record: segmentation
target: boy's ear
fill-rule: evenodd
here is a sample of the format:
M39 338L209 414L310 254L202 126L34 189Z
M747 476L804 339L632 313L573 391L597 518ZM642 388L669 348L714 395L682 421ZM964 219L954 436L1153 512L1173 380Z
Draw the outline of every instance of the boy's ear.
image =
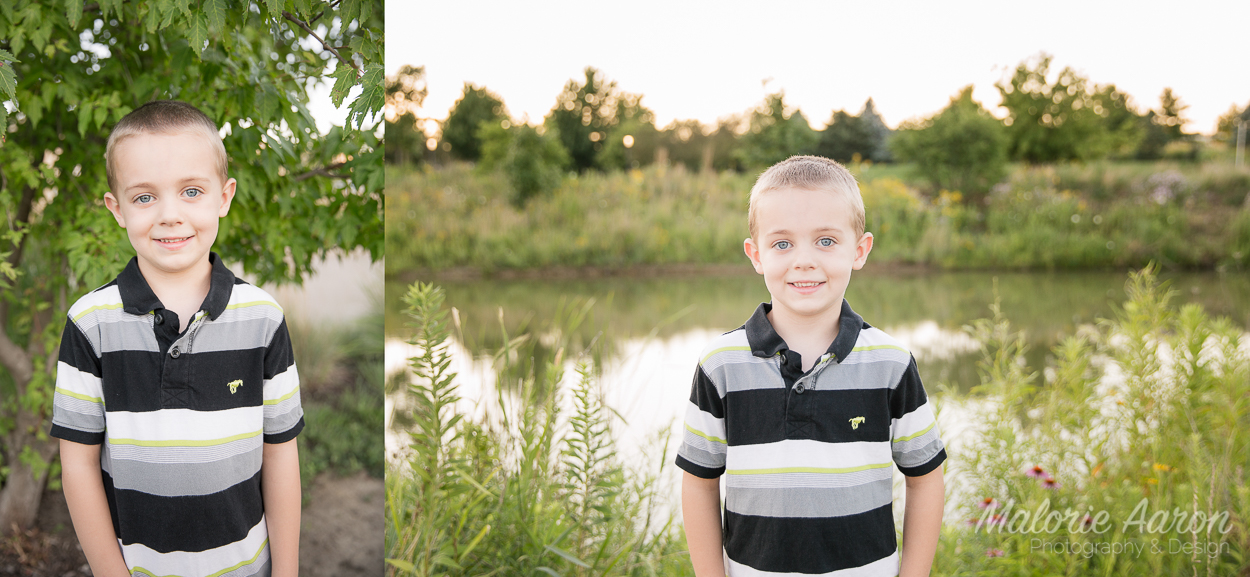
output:
M231 205L231 203L236 191L237 181L232 178L228 179L223 188L223 202L220 210L219 211L219 218L227 216Z
M120 211L120 204L116 196L110 191L104 193L104 201L106 206L113 216L120 227L125 228L126 226L124 219Z
M860 238L856 246L856 256L853 265L853 270L860 270L864 265L873 245L873 235L869 232L865 232Z
M751 261L755 271L759 274L763 274L762 264L760 260L760 252L758 247L755 243L752 238L749 237L744 240L744 251Z

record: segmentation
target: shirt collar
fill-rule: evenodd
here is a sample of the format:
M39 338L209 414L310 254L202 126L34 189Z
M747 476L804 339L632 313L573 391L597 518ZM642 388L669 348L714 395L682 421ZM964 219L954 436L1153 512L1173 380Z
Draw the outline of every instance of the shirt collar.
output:
M159 299L154 293L139 269L137 257L132 258L117 278L117 284L125 311L130 314L145 315L159 308L165 308ZM207 311L211 319L216 319L225 309L228 304L235 281L235 277L231 271L225 267L217 253L210 252L209 259L211 266L210 289L199 310Z
M771 303L761 303L743 326L754 356L767 358L789 348L784 340L779 336L766 316L772 309ZM852 310L848 302L844 299L841 307L839 333L826 352L833 354L840 364L852 350L864 325L862 318Z

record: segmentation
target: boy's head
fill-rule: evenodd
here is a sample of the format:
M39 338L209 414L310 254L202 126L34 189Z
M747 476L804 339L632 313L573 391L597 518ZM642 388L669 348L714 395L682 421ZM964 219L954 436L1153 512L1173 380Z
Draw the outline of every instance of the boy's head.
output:
M216 237L219 219L227 214L235 191L236 181L227 177L225 150L215 124L203 113L189 104L173 101L154 101L141 106L124 117L110 134L106 148L106 165L110 190L105 195L105 203L127 235L138 256L141 271L152 281L152 275L174 276L190 272L208 274L208 254Z
M751 192L748 217L751 236L744 241L744 250L758 273L762 274L773 300L773 313L792 319L827 315L838 318L851 271L861 269L872 247L873 235L864 232L865 222L863 203L855 179L842 165L824 158L809 156L795 156L773 166L761 175Z

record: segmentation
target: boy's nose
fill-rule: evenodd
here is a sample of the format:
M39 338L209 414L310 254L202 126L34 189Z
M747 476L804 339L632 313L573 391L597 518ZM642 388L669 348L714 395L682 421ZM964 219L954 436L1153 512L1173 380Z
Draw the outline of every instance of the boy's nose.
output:
M169 225L181 223L183 218L181 207L179 202L174 201L164 200L160 202L160 223Z

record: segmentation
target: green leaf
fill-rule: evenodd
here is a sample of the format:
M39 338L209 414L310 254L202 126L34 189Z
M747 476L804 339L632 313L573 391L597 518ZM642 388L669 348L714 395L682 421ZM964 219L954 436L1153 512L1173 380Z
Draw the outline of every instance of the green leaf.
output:
M92 118L90 107L84 102L79 104L78 113L78 128L80 135L85 138L86 129Z
M383 67L379 62L366 67L365 74L361 81L363 88L361 95L354 100L349 110L347 122L359 128L367 117L374 116L382 108L384 101L384 92L382 78Z
M225 0L206 0L204 8L208 16L209 27L214 30L221 31L225 25L225 17L226 9Z
M13 100L16 104L15 88L16 90L16 78L15 73L11 65L5 64L0 64L0 90L7 98L7 100Z
M71 28L77 28L80 19L83 13L84 0L65 0L66 12L66 17Z
M206 44L208 37L208 31L207 16L201 12L197 12L192 18L188 24L187 38L190 46L198 56L202 56L202 52Z
M585 568L589 568L590 566L570 553L559 548L549 545L544 545L545 548L577 566Z
M190 19L191 15L190 4L191 0L175 0L175 5L178 10L182 13L185 18Z
M403 571L416 574L416 567L410 562L398 559L386 558L385 561L395 567Z
M0 48L0 60L7 62L21 62L15 56L8 51Z
M342 102L346 97L352 87L356 85L358 78L356 70L342 61L338 62L334 74L335 82L331 90L331 98L332 102L336 108L340 107Z
M300 18L306 21L311 17L311 0L294 0L293 3L296 13Z
M269 16L277 20L281 20L284 2L284 0L264 0L268 8Z
M104 121L107 117L110 108L103 106L100 107L97 107L94 111L94 120L97 130L101 129Z
M101 0L99 3L101 10L101 15L103 19L108 20L109 12L111 9L115 13L118 18L120 18L122 14L122 0Z

